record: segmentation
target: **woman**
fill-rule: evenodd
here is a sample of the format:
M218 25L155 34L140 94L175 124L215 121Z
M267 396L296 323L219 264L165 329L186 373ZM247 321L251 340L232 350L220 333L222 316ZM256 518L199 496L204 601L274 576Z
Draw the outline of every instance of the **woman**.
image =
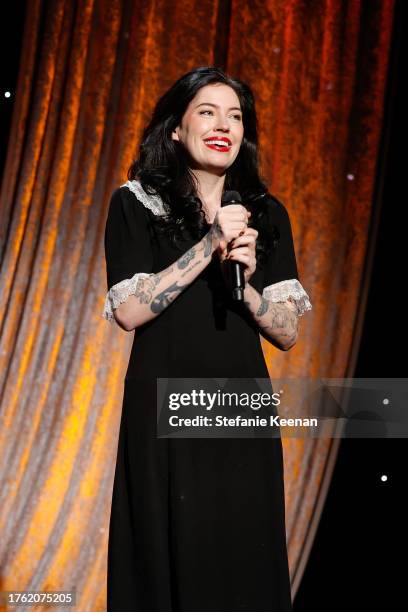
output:
M110 203L105 236L108 292L103 316L127 331L136 330L126 377L111 511L108 560L108 610L115 612L136 611L145 612L289 612L291 603L285 529L282 449L281 438L157 438L156 433L156 377L203 377L269 378L258 333L282 350L288 350L297 341L299 316L312 305L299 281L289 218L285 206L269 194L258 173L256 116L253 94L248 86L213 67L202 67L185 74L159 99L142 139L139 158L131 165L126 183L114 191ZM232 300L227 260L241 263L245 279L244 303ZM243 202L221 207L222 194L230 189L239 192Z

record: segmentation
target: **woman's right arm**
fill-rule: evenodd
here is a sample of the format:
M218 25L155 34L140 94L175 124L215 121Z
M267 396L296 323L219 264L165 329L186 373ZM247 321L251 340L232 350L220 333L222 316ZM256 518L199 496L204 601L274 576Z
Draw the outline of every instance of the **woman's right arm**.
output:
M241 204L231 204L219 209L216 214L210 230L199 242L188 250L177 260L167 268L157 273L144 274L139 277L135 288L119 306L113 310L113 315L120 327L127 331L131 331L155 318L177 298L183 290L187 288L206 267L210 262L212 254L216 249L224 253L228 243L239 235L247 226L250 213Z
M177 260L163 271L144 277L139 278L135 292L131 295L113 311L114 316L119 325L126 331L130 331L158 316L169 304L173 302L182 291L189 286L192 282L207 266L215 249L218 248L222 234L218 223L214 222L207 234L196 244L187 251Z

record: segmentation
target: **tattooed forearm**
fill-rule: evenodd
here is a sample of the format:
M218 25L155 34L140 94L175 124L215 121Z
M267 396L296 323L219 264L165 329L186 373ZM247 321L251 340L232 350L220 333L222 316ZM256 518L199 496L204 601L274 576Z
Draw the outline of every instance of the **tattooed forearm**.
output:
M183 272L180 276L183 277L190 273L195 267L201 264L201 260L197 260L199 261L195 261L188 269Z
M149 304L152 300L154 290L163 278L164 278L173 272L174 268L174 264L164 270L152 276L139 278L135 291L133 295L138 299L139 303Z
M267 309L258 321L260 327L264 333L272 338L276 339L277 334L281 343L282 341L286 346L290 345L291 346L295 343L298 331L298 320L296 314L288 310L284 303L278 303L268 302Z
M204 246L203 244L204 257L208 257L211 255L213 247L214 242L213 237L214 236L211 232L211 229L206 235L204 238Z
M185 254L180 257L177 262L177 265L179 269L184 269L192 259L194 259L196 252L194 247L190 248Z
M180 285L176 282L171 285L157 295L151 305L151 311L157 314L163 311L181 292L187 285Z
M298 334L298 318L296 309L291 304L290 308L285 302L274 302L267 300L260 295L251 285L247 285L244 294L244 302L259 327L261 334L281 349L286 350L295 344Z
M218 247L217 236L220 229L213 225L208 232L199 242L188 250L175 262L160 272L146 276L140 277L132 296L133 300L128 299L121 303L114 311L114 315L121 327L130 331L152 319L159 314L177 298L179 294L192 283L201 271L203 271L210 261L212 253Z
M155 274L155 284L157 285L160 280L166 276L167 276L173 272L174 270L175 269L173 264L167 268L160 272Z
M212 253L214 249L218 246L219 240L219 236L223 235L217 230L213 224L208 232L197 246L199 251L203 252L205 258L209 257Z
M211 227L210 232L211 233L213 237L215 237L219 240L222 236L222 231L220 226L216 219L214 221Z
M261 301L258 309L256 313L256 316L261 317L267 312L268 308L268 302L265 298L261 297ZM248 303L247 303L248 305L250 304Z
M149 304L152 300L154 290L160 281L162 277L158 274L151 277L145 277L139 278L134 294L140 304Z
M218 246L219 242L223 235L221 228L217 221L214 221L210 229L205 238L205 248L204 250L205 256L208 256L216 246Z
M179 269L183 269L194 259L202 252L205 259L211 255L216 243L215 237L215 233L211 228L209 231L199 243L191 248L185 253L177 260L177 265Z

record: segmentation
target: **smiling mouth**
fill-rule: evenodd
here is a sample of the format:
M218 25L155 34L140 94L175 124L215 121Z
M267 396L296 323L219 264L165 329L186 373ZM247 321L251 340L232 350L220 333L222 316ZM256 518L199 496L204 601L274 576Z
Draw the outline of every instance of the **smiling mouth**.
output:
M209 148L220 152L228 152L231 148L231 144L225 141L217 139L213 139L205 141L204 140L204 144Z

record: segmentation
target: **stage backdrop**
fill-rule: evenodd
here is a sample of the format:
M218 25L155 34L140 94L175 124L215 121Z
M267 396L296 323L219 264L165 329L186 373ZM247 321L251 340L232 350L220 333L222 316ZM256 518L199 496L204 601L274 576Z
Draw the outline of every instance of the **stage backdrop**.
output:
M108 523L125 370L133 336L102 319L106 285L103 238L108 202L112 191L126 180L126 171L135 154L140 136L157 97L184 72L201 65L214 64L247 81L255 91L259 116L263 171L272 192L286 204L292 220L300 277L314 308L302 318L298 345L284 353L262 341L272 378L281 376L352 377L368 280L366 265L372 235L373 195L383 117L393 15L393 1L321 0L308 1L272 0L191 1L155 0L28 0L17 93L1 192L0 244L1 262L0 303L1 322L0 355L1 422L0 469L1 589L77 589L78 610L104 611ZM284 440L288 543L293 595L299 583L320 516L338 446L335 440L306 441Z

